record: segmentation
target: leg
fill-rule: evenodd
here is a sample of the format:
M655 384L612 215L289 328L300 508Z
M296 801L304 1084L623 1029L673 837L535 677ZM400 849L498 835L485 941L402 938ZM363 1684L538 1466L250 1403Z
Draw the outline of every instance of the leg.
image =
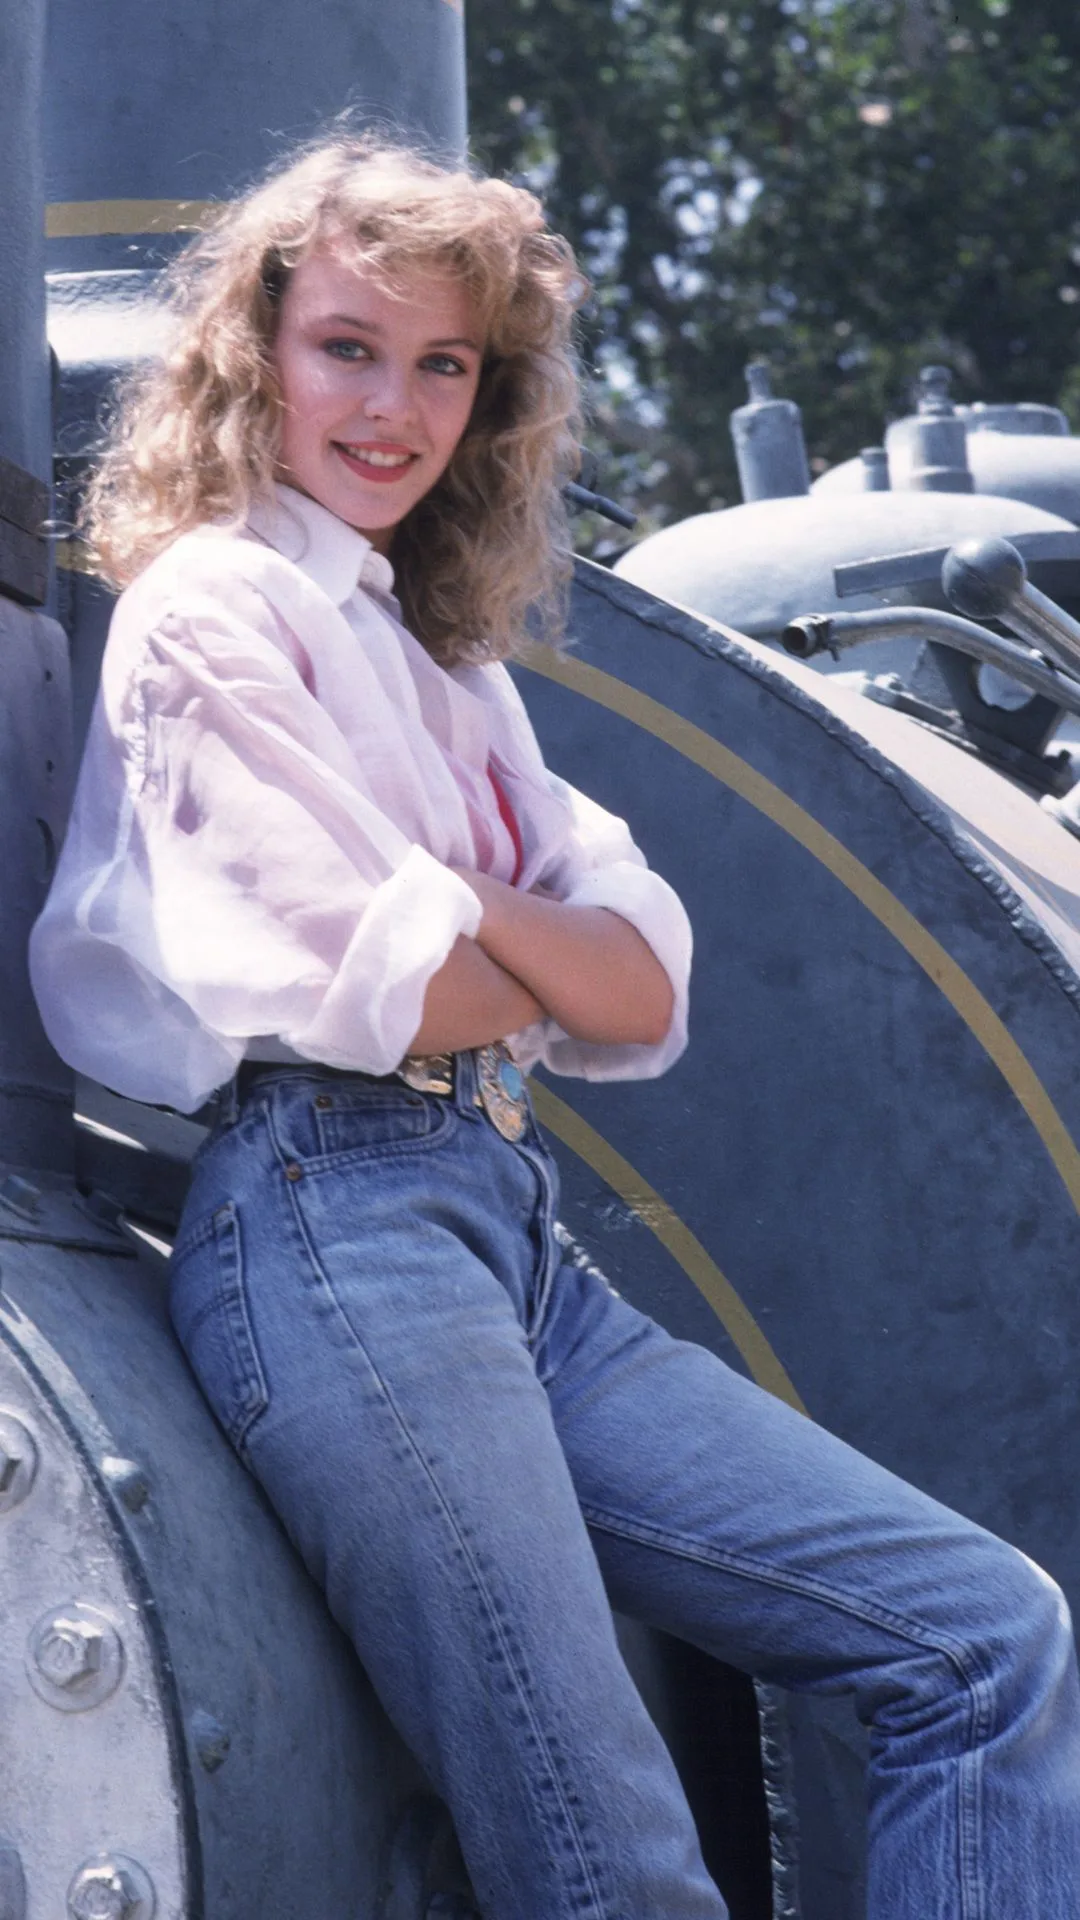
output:
M617 1651L607 1597L529 1348L527 1330L546 1268L543 1167L506 1148L483 1119L459 1115L436 1153L411 1143L328 1155L316 1152L299 1094L278 1092L271 1116L249 1113L201 1161L177 1252L174 1315L198 1374L354 1642L386 1707L450 1807L486 1920L724 1920L723 1903L705 1872L678 1779ZM252 1399L242 1384L256 1372L264 1389ZM251 1345L246 1364L237 1365L237 1335Z
M537 1368L548 1387L560 1436L614 1605L795 1691L853 1692L859 1713L872 1730L870 1912L874 1920L1066 1920L1075 1912L1080 1875L1080 1710L1072 1636L1063 1598L1050 1580L1022 1556L891 1476L736 1375L703 1350L674 1341L612 1294L596 1272L564 1266L537 1347Z

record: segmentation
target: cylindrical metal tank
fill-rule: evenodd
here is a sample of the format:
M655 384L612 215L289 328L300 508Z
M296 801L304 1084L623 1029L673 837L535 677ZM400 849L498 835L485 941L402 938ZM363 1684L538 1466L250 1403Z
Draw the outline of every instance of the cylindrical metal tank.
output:
M49 879L65 821L71 754L65 702L66 650L63 632L42 610L50 591L45 525L50 503L49 375L44 320L41 153L38 122L45 24L44 0L13 0L0 16L0 80L5 104L0 119L0 176L5 181L4 216L0 226L0 304L4 317L0 348L0 808L4 837L4 935L0 946L0 1164L60 1167L71 1164L71 1078L46 1042L30 990L25 946Z
M0 1762L4 1776L3 1837L25 1881L26 1920L82 1914L125 1920L364 1920L381 1915L423 1920L428 1900L455 1883L444 1878L450 1825L387 1724L354 1657L251 1481L224 1443L192 1380L166 1321L160 1287L116 1231L80 1210L69 1189L43 1184L0 1207L0 1586L6 1630L0 1665ZM402 1851L418 1806L428 1810L425 1851ZM125 1875L139 1897L123 1896Z
M159 350L163 334L153 290L160 266L197 227L207 207L246 186L282 152L330 127L344 113L353 127L376 126L446 155L460 154L465 140L464 23L460 0L396 0L392 8L322 0L316 20L302 0L275 0L269 8L246 0L164 0L150 7L108 0L88 9L76 0L54 0L49 8L44 123L50 340L59 366L56 429L60 526L72 523L86 460L96 441L111 384L131 362ZM111 603L98 584L78 573L78 548L64 547L62 615L72 643L77 733L85 728Z
M44 324L42 201L42 157L39 124L46 13L41 0L8 0L0 32L0 91L5 105L0 120L0 178L10 185L5 193L3 231L0 240L0 308L4 316L4 347L0 357L0 454L44 482L50 477L52 452L49 425L49 379ZM0 518L9 518L0 494Z
M1080 1443L1080 1078L1080 843L1019 788L926 729L758 643L710 625L597 568L579 565L568 654L536 653L519 680L550 764L633 821L646 852L688 902L697 950L690 1050L662 1081L613 1087L544 1078L538 1109L557 1146L567 1224L626 1296L715 1351L886 1465L1009 1538L1048 1568L1080 1609L1080 1518L1070 1468ZM861 1732L846 1707L789 1704L806 1920L862 1920L863 1752Z
M384 8L322 0L316 15L298 0L213 0L197 5L171 0L144 7L127 0L101 0L91 9L73 0L53 0L49 8L45 130L50 267L55 271L114 271L156 267L182 230L197 221L203 204L239 191L283 149L326 129L335 117L349 110L359 125L377 125L445 153L461 153L465 136L464 37L461 0L400 0Z

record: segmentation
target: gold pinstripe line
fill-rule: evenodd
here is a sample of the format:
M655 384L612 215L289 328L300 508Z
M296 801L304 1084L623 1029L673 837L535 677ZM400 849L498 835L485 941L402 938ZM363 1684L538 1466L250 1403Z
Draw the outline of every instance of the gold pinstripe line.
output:
M530 1089L535 1109L543 1126L565 1144L616 1192L667 1250L695 1284L725 1328L756 1382L804 1414L807 1410L791 1380L752 1314L698 1239L662 1197L610 1143L549 1088L531 1080Z
M994 1009L956 961L889 889L835 837L785 792L698 726L616 677L552 648L533 646L522 662L526 667L617 714L656 737L736 793L802 846L843 884L911 956L949 1002L998 1069L1034 1127L1076 1209L1080 1214L1080 1151L1032 1065Z
M53 548L53 555L56 566L62 570L92 574L92 570L84 557L83 543L75 537L56 539Z
M50 203L45 209L45 234L49 239L196 230L207 222L222 203L202 200L142 199L116 199Z

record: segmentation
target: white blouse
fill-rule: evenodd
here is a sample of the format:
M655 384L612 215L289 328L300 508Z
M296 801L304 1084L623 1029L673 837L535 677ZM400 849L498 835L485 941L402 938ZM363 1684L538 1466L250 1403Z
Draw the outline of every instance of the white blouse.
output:
M517 885L541 884L565 902L609 907L639 929L669 974L677 1001L670 1030L659 1046L580 1044L548 1019L511 1039L520 1062L593 1079L653 1077L685 1048L691 930L674 891L647 867L624 824L547 771L517 691L503 666L440 668L400 622L390 564L359 534L311 500L280 486L276 507L254 511L244 531L210 526L182 536L129 586L115 608L68 832L46 905L31 936L31 975L44 1023L56 1049L75 1068L129 1097L193 1112L245 1057L300 1058L384 1075L398 1065L420 1023L426 986L460 935L475 936L482 916L476 893L448 867L459 864L512 881L517 854L488 773L494 769L520 829L524 862Z

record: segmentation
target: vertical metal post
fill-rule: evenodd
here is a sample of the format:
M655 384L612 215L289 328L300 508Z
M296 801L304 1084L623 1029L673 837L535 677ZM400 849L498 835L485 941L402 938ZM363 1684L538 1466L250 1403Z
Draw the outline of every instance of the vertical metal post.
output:
M26 969L29 931L44 898L65 816L70 765L67 660L62 630L40 610L48 597L49 572L44 526L49 506L51 435L44 301L43 185L39 127L45 30L45 0L9 0L0 12L0 168L5 213L0 228L0 307L5 319L0 344L0 833L3 837L3 904L0 916L0 1164L65 1171L72 1161L71 1076L49 1047L39 1022Z
M767 366L756 361L745 368L750 400L731 414L730 422L744 502L802 495L810 492L810 478L800 409L793 401L773 396Z
M131 362L155 351L161 334L152 301L157 273L198 225L207 207L243 189L280 154L341 122L406 139L441 158L461 157L466 139L463 0L323 0L315 18L304 0L153 0L50 0L44 108L48 243L49 331L60 369L56 424L60 518L71 521L111 386ZM71 636L76 732L81 737L92 702L111 604L102 587L78 571L78 548L65 551L61 616Z

